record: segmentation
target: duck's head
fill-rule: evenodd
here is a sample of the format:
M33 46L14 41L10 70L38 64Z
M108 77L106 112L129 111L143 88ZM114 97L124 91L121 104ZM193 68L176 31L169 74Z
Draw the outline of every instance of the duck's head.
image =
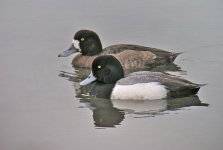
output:
M124 71L122 66L120 63L114 56L110 55L103 55L103 56L96 57L92 63L92 71L90 75L84 80L79 84L82 85L86 85L92 83L92 82L97 80L99 82L105 83L107 84L114 83L120 79L124 77Z
M65 51L58 55L58 57L66 57L74 53L79 52L83 55L87 55L90 56L99 54L102 50L102 45L98 35L94 32L89 30L80 30L75 34L73 40L72 38L72 43L69 49Z

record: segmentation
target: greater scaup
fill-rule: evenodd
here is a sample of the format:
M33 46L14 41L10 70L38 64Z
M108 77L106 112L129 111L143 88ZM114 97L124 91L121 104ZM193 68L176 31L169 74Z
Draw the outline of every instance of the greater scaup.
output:
M79 54L75 56L72 62L73 67L77 67L90 68L92 62L95 58L97 56L109 54L116 54L125 52L121 56L123 57L130 57L134 58L134 55L138 55L137 59L129 60L132 61L141 61L143 64L139 67L147 67L146 65L150 64L150 66L158 66L163 64L172 63L175 59L180 53L178 53L170 52L159 49L154 48L128 44L120 44L109 46L103 49L102 46L99 36L94 32L89 30L80 30L75 34L71 45L69 49L58 55L58 57L65 57L71 55L71 54L79 52Z
M193 83L185 79L172 75L159 72L144 71L129 73L131 74L125 74L125 70L124 70L122 65L117 58L111 55L102 55L104 56L99 56L93 61L92 66L92 73L84 80L79 85L85 85L89 84L94 81L97 81L106 84L116 83L112 90L110 98L113 99L135 99L133 100L139 99L143 100L148 99L152 100L155 99L162 99L172 97L181 97L198 94L197 93L202 85Z

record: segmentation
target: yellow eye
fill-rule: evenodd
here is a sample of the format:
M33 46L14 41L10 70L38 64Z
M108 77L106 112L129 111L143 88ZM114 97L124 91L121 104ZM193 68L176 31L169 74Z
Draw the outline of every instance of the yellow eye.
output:
M102 68L101 67L101 65L98 65L98 69Z
M81 37L81 41L84 41L86 39L82 38Z

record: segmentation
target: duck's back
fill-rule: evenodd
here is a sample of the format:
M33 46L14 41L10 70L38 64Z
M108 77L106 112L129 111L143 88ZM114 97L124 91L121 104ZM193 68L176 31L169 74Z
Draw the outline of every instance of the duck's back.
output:
M109 54L115 57L120 63L121 64L124 71L125 76L126 75L132 72L146 70L151 70L152 67L156 65L156 63L155 58L156 60L156 55L149 51L138 51L130 50L126 50L119 53L113 54Z
M169 52L164 50L155 48L142 46L138 45L124 44L119 44L115 45L112 45L105 48L104 49L101 53L101 55L110 54L116 54L126 50L143 51L147 51L151 52L156 55L156 61L162 64L163 63L170 63L174 61L175 59L180 53Z

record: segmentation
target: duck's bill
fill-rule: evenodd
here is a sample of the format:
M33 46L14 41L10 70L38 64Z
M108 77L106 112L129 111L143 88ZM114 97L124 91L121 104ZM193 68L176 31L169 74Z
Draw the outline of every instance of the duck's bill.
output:
M91 73L87 78L80 82L81 87L82 86L87 85L95 81L96 81L96 77Z
M79 52L79 50L74 47L73 44L72 44L69 49L64 51L60 54L59 53L58 57L66 57L74 53Z

